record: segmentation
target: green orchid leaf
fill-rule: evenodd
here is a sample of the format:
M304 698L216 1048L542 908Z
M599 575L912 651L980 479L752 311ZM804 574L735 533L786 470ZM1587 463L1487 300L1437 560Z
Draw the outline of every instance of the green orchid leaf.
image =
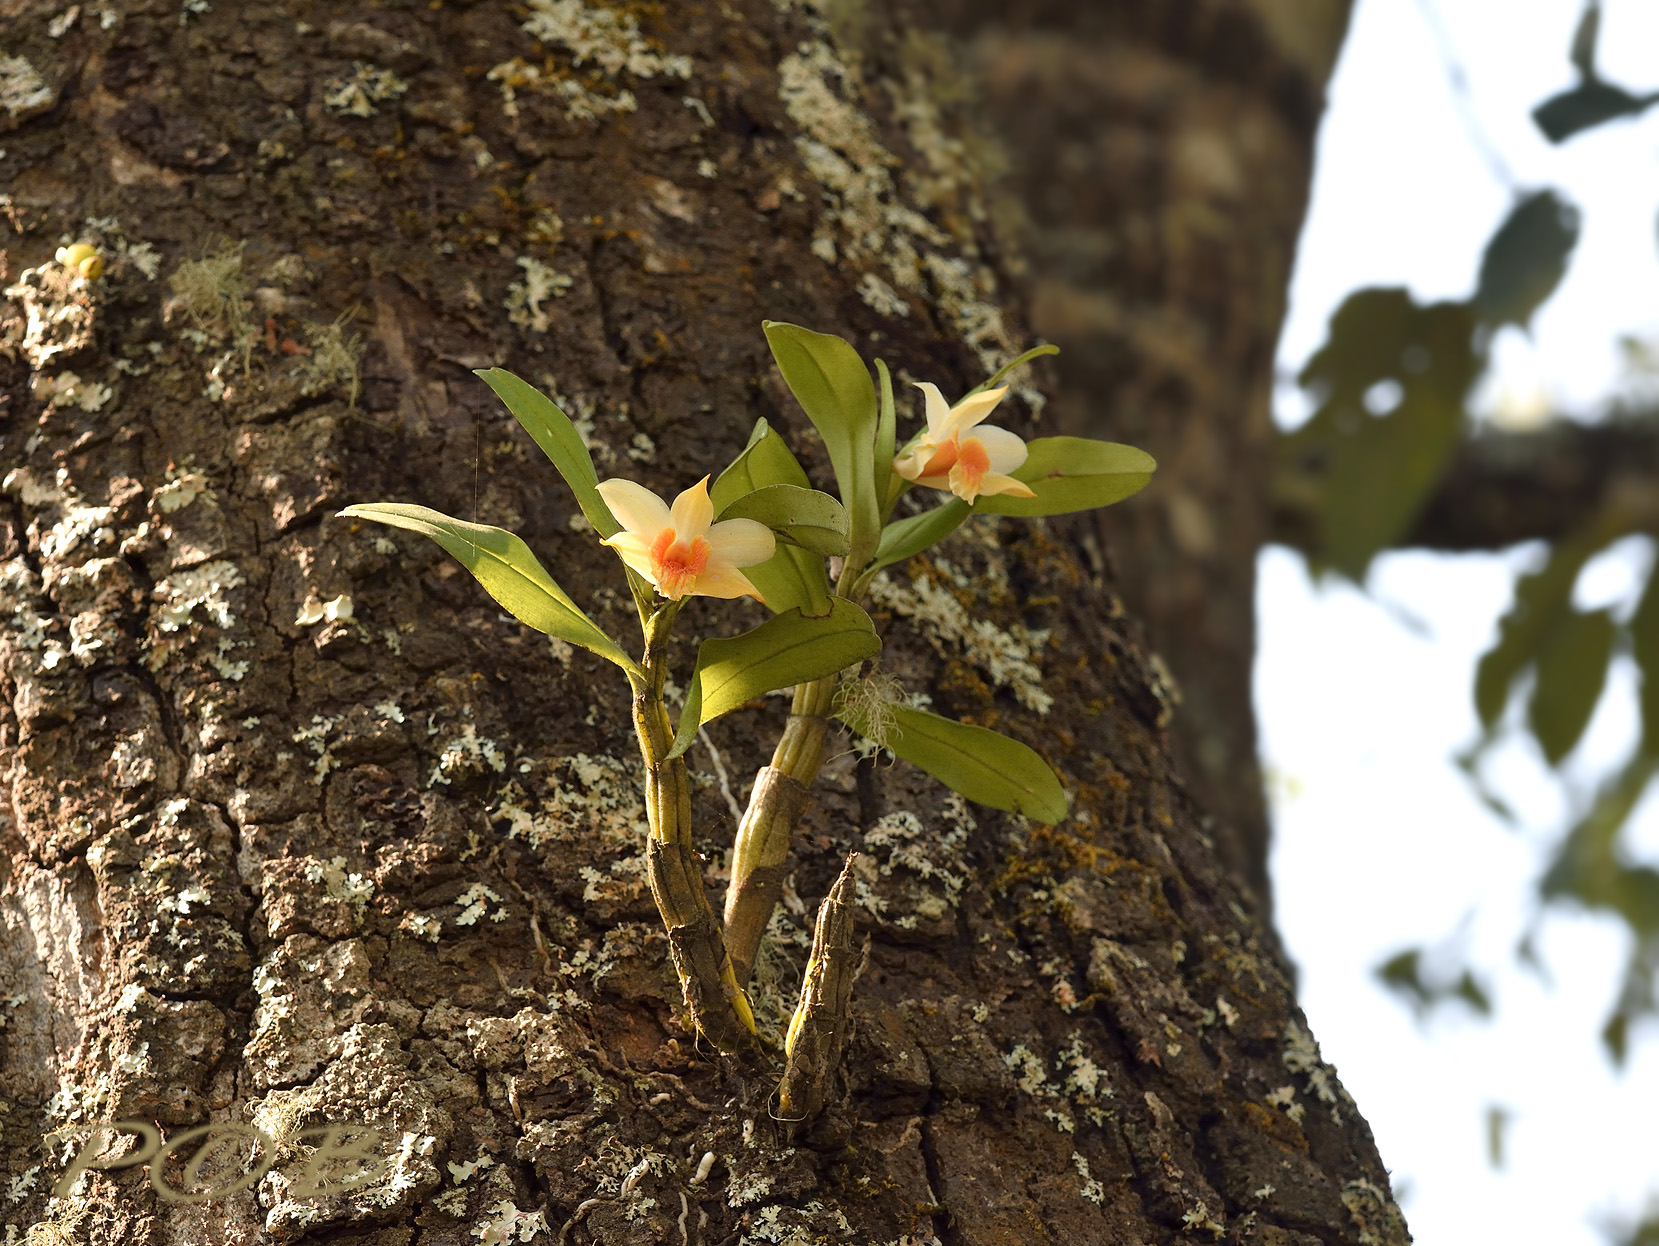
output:
M745 495L774 485L789 485L805 490L809 488L809 478L781 437L763 418L757 421L746 449L716 480L711 489L711 502L719 515ZM817 616L827 613L830 607L830 593L822 557L786 543L767 562L744 569L745 573L761 593L768 608L778 614L798 608L805 614Z
M1143 451L1127 445L1075 437L1051 437L1030 441L1027 461L1010 474L1030 487L1037 496L1029 498L1001 495L980 497L974 506L975 512L1030 517L1082 511L1110 505L1136 493L1147 484L1156 466L1155 460Z
M848 517L840 503L828 494L790 484L773 484L743 494L717 515L719 519L747 518L762 523L773 531L780 540L821 556L844 556L848 551Z
M910 706L892 705L893 724L882 744L897 756L917 766L972 801L1053 825L1064 819L1067 811L1066 797L1056 775L1040 755L1026 745L988 729L948 719Z
M708 639L701 645L669 758L683 754L695 738L698 727L774 690L828 676L876 655L882 647L869 616L855 603L836 596L825 616L811 617L792 609L737 637Z
M877 395L867 367L852 346L837 336L817 333L789 323L769 321L762 324L775 360L785 381L826 443L843 502L851 520L849 561L861 567L875 547L880 531L879 503L875 478L875 449L879 420Z
M383 503L354 505L338 513L344 517L364 519L426 535L455 557L502 607L528 627L593 651L635 676L640 670L611 638L601 631L555 582L520 538L504 529L458 520L426 507L406 504Z
M958 498L918 515L891 523L884 528L871 565L874 570L902 561L931 547L955 530L972 512L970 505Z
M620 527L597 491L598 477L590 453L573 423L551 399L513 373L499 367L475 371L494 391L551 461L569 486L585 516L603 539L619 531Z
M1051 344L1044 344L1028 350L1000 368L992 376L969 392L964 398L995 387L1016 369L1036 358L1060 354L1059 347Z
M896 407L891 376L888 367L879 357L874 361L878 376L879 397L879 409L874 459L875 472L879 482L884 471L889 470L894 457L896 437Z

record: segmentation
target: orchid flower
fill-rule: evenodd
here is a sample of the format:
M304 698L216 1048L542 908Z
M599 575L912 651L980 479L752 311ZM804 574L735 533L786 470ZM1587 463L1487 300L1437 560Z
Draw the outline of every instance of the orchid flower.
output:
M732 519L714 523L707 477L679 494L671 508L654 492L632 481L618 478L600 482L596 488L623 530L604 540L628 566L650 581L661 595L674 601L695 594L728 599L746 595L761 600L761 595L741 569L766 561L775 553L775 537L765 525L751 519Z
M906 480L932 488L949 491L970 504L983 495L1007 494L1025 497L1035 496L1029 486L1007 474L1025 462L1028 451L1023 439L1003 429L981 424L1007 392L1007 387L979 392L950 407L935 384L917 383L925 397L927 429L894 460L893 470Z

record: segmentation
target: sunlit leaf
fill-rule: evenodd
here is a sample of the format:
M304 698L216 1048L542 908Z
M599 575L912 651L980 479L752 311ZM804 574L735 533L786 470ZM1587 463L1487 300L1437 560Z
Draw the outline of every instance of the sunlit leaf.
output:
M874 361L878 376L879 400L879 410L874 460L874 467L879 486L884 473L889 471L894 457L896 437L896 410L891 375L885 362L879 358Z
M585 614L555 582L520 538L502 529L458 520L426 507L404 504L361 504L341 510L341 516L370 520L428 536L456 558L506 611L531 628L585 648L633 673L638 667Z
M1611 121L1638 115L1659 99L1659 93L1637 96L1615 85L1597 80L1586 80L1575 87L1551 97L1535 108L1532 115L1539 128L1552 143L1560 143L1580 132Z
M790 484L773 484L741 495L719 513L719 519L745 518L757 521L772 529L779 539L822 556L844 556L848 549L848 518L844 509L836 499L823 492Z
M1028 459L1010 475L1027 484L1037 496L1027 498L1004 494L980 497L973 505L974 512L1028 517L1061 514L1098 508L1118 502L1145 487L1157 465L1153 457L1138 448L1105 441L1073 437L1049 437L1030 441Z
M1055 824L1064 819L1067 808L1064 792L1056 775L1041 756L1027 746L989 729L956 721L904 705L890 706L894 724L880 743L898 757L912 763L968 799L990 807L1024 815L1042 823Z
M763 418L757 421L746 449L715 481L710 491L712 504L718 514L752 491L780 484L809 489L809 478L781 437ZM791 545L781 545L769 561L744 570L763 597L767 607L777 613L799 608L806 614L821 615L829 610L830 594L822 557Z
M896 408L891 376L885 362L879 358L874 362L877 370L880 401L874 467L879 506L878 511L881 521L885 524L909 483L892 470L896 439Z
M806 616L794 610L776 616L741 636L706 640L701 644L670 757L684 753L696 736L697 727L769 692L830 675L877 655L882 645L869 616L851 600L835 597L829 614L819 617Z
M1604 687L1615 629L1609 611L1582 612L1570 609L1559 614L1543 638L1537 657L1537 677L1529 706L1529 724L1550 764L1558 765L1578 742Z
M849 559L861 565L874 549L880 530L879 504L874 468L879 417L877 395L868 369L851 345L837 336L817 333L786 322L766 321L763 327L782 377L824 440L851 523Z
M1482 321L1495 328L1508 323L1526 327L1535 311L1558 288L1579 235L1580 222L1578 210L1549 189L1522 197L1489 241L1482 258L1474 304Z
M553 463L572 491L584 515L603 539L613 535L621 529L597 491L598 478L590 453L573 423L547 396L514 374L501 368L476 370L475 374L489 384L514 416Z
M953 498L950 502L917 515L888 524L883 531L870 568L877 569L902 561L929 548L955 530L973 511L967 502Z

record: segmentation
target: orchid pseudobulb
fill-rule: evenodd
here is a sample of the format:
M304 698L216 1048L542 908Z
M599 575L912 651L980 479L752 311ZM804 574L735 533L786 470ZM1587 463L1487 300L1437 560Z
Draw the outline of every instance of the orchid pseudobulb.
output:
M729 599L746 595L761 600L761 595L741 569L766 561L775 553L775 538L769 529L753 519L732 519L715 523L706 478L679 494L671 507L649 489L625 478L601 481L596 488L623 530L604 540L628 566L651 582L661 595L674 601L693 594Z

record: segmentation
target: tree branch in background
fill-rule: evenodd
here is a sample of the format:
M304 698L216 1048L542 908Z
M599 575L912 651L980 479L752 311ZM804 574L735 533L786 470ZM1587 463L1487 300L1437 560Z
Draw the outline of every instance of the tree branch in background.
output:
M1426 504L1397 546L1453 551L1495 550L1531 539L1555 540L1570 532L1586 516L1611 503L1630 517L1630 530L1659 532L1659 414L1643 414L1590 426L1559 419L1537 432L1486 432L1467 439L1457 449ZM1317 529L1313 513L1295 490L1276 486L1271 504L1273 541L1308 552L1314 551Z

